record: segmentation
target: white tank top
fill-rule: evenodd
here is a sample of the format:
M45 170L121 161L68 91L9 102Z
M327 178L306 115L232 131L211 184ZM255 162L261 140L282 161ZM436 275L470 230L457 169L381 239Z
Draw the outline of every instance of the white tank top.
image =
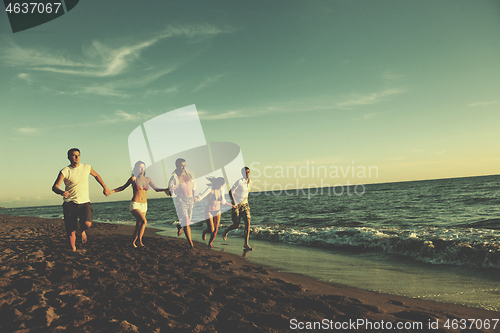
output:
M64 202L74 202L78 204L90 202L89 195L89 191L88 176L90 175L91 165L81 164L76 168L71 167L73 166L68 166L61 170L62 175L64 176L65 190L71 194L68 198L64 198Z

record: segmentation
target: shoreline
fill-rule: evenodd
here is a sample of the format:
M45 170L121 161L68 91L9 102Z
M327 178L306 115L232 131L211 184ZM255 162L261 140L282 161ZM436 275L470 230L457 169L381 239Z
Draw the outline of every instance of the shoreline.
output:
M372 326L358 326L356 332L380 332L380 323L422 324L423 328L398 329L397 332L417 332L437 323L440 332L460 332L460 319L479 319L482 323L500 318L500 312L366 291L344 285L324 282L302 275L277 271L271 267L253 263L237 255L207 249L204 243L195 242L195 251L188 250L185 237L171 238L155 234L159 229L146 228L144 239L147 248L135 249L130 245L133 226L94 222L88 233L89 241L74 253L70 251L64 236L64 224L62 220L0 215L0 235L4 245L1 254L2 269L0 275L1 300L0 313L3 317L13 318L12 323L4 322L0 324L2 331L28 332L41 329L52 332L68 329L79 331L154 332L173 330L180 332L233 332L239 329L249 332L288 332L294 329L307 332L307 323L321 323L325 325L340 325L347 322L372 323ZM482 328L481 332L493 332L500 329L500 322L493 331L491 322L490 329ZM454 319L458 329L451 327ZM444 327L447 321L450 329ZM300 329L302 323L305 330Z

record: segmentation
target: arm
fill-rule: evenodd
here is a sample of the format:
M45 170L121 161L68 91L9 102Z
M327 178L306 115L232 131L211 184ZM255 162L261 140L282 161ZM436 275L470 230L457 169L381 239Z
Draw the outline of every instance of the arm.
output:
M130 177L125 184L120 187L117 188L110 191L110 194L116 193L124 190L130 185L131 185L134 180L132 179L135 177Z
M221 188L221 194L222 198L221 203L224 205L226 205L236 209L237 207L237 206L230 203L225 200L225 192L224 188L225 187ZM232 191L229 192L229 193L231 197ZM234 199L233 200L234 202Z
M170 194L171 196L180 184L175 180L175 176L173 175L172 175L168 183L168 187ZM166 192L167 194L168 196L168 192Z
M157 192L169 192L169 189L167 188L160 188L156 187L156 185L152 182L151 178L147 177L148 182L151 187Z
M107 196L108 196L112 193L111 192L102 179L98 173L91 167L91 169L90 173L103 188L103 194Z
M225 200L224 205L225 205L229 206L235 209L237 209L237 205L232 204L226 201Z
M195 176L193 172L189 170L187 173L193 185L192 196L196 203L196 200L197 202L195 194L196 186L196 180Z
M203 200L210 192L211 194L212 189L211 187L207 187L207 189L201 194L197 197L195 197L195 202ZM193 192L193 197L194 195L194 190Z
M61 195L65 198L69 197L70 195L71 194L67 191L63 191L60 187L64 179L64 177L61 172L58 175L58 176L52 187L52 191L57 194L60 195Z
M229 192L229 195L234 205L235 203L236 205L236 201L233 194L235 190L239 187L239 181L236 181L233 185Z

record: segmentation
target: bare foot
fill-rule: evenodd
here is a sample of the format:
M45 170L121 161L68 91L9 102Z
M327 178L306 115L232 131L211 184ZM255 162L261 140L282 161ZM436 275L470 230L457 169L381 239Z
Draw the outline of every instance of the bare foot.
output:
M206 238L206 231L204 230L202 234L202 240L204 240L205 242Z
M144 247L146 246L142 243L140 243L139 247Z
M137 248L137 245L134 243L132 244L134 248Z
M223 234L222 238L225 242L227 239L227 234Z
M210 249L213 248L212 244L208 244L208 248Z
M178 236L181 236L182 232L182 227L179 225L177 225L178 232L177 233Z
M244 249L250 251L254 250L252 249L254 248L252 248L248 245L244 245Z
M82 244L85 244L87 241L87 236L84 230L82 233Z

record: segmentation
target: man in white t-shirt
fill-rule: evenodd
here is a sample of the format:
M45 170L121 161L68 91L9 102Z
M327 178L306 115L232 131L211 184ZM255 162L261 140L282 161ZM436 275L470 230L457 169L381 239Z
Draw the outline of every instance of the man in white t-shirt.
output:
M196 186L194 173L191 171L186 169L186 159L178 158L175 163L176 167L168 183L168 187L172 195L174 195L174 203L181 225L180 227L178 224L178 235L179 237L184 229L184 231L190 247L192 250L194 247L192 240L190 225L192 217L195 198L195 194Z
M103 188L104 195L109 196L111 192L97 172L89 165L80 163L80 150L76 148L72 148L68 152L67 156L70 162L70 165L61 170L52 188L52 191L64 197L63 210L66 231L69 243L73 251L76 251L76 230L80 221L82 243L87 243L87 236L85 230L90 228L93 220L92 213L92 205L89 198L89 193L88 176L92 175ZM65 186L65 190L59 189L64 181Z
M223 239L226 240L229 231L239 228L241 218L243 218L245 224L244 237L244 249L248 250L252 250L248 243L249 239L251 214L250 216L250 209L248 201L248 196L253 182L250 179L250 170L248 167L244 167L241 171L243 177L234 183L229 193L233 203L238 207L232 209L232 218L233 224L226 229L223 233Z

